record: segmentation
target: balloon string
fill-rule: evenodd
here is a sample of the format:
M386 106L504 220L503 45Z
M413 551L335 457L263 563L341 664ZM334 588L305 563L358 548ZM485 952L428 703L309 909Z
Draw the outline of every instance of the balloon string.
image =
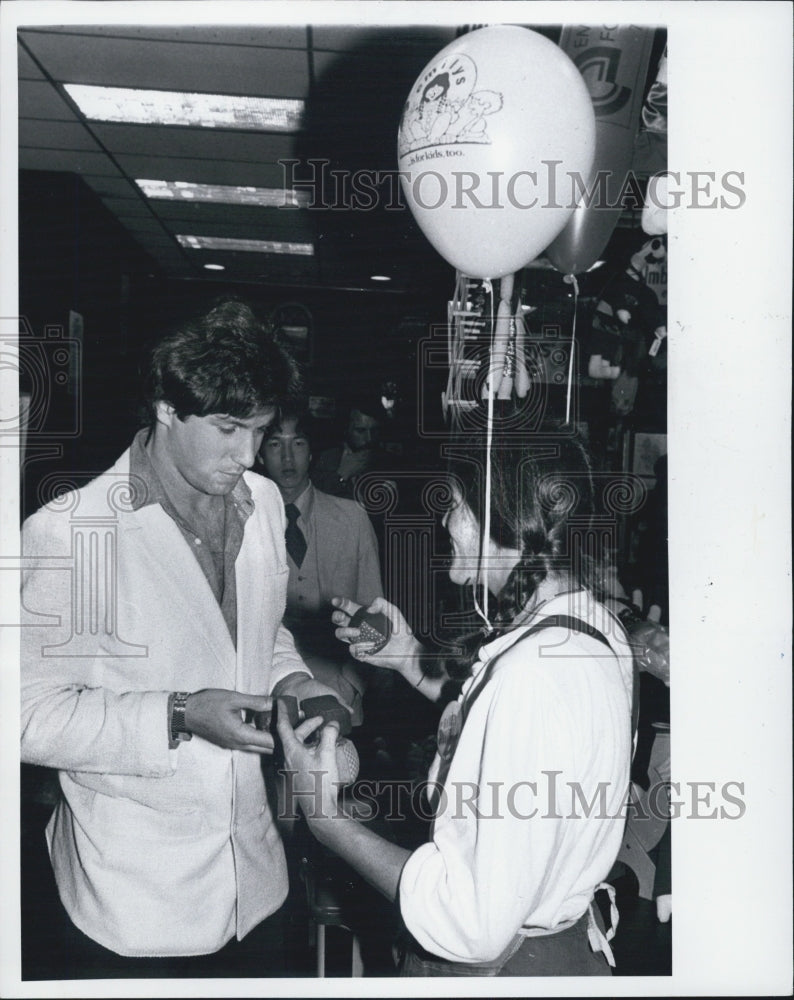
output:
M578 305L579 289L577 280L575 275L571 273L570 277L574 290L574 306L572 326L571 344L568 371L565 424L570 424L570 416L573 372L573 367L576 339L576 322Z
M461 397L462 375L462 361L465 349L465 318L466 278L457 270L455 288L450 306L448 320L447 345L449 368L446 390L442 397L444 405L444 415L451 423L453 430L457 427L459 420L459 401Z
M498 311L493 309L493 298L491 294L492 314L489 364L491 377L489 381L486 432L486 455L484 513L481 537L480 558L481 571L476 574L473 588L475 609L483 620L489 632L492 628L488 613L489 590L488 585L488 569L491 513L492 448L494 420L494 402L497 391L496 381L498 373L494 370L494 359L496 343L496 332ZM500 302L506 298L509 304L512 298L514 275L510 274L504 277L500 283ZM478 599L478 585L481 580L483 589L483 608Z
M476 574L473 586L475 609L483 620L489 632L492 628L488 615L488 553L490 534L491 512L491 478L492 474L491 461L494 414L494 402L496 390L492 380L488 395L486 435L486 456L484 512L481 540L481 556L480 560L481 572ZM481 607L478 598L478 585L480 581L480 575L483 587L483 607ZM493 360L494 344L493 327L492 327L491 350L491 363Z

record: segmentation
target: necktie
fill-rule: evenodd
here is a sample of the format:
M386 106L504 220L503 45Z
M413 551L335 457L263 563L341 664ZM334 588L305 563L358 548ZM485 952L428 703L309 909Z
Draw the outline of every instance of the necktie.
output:
M307 546L306 539L297 523L300 512L295 504L289 503L285 508L288 523L285 532L286 549L296 566L300 567L306 554Z

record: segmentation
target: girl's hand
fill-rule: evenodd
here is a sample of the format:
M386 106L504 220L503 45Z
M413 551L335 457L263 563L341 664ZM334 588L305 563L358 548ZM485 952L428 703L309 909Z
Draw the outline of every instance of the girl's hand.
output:
M370 612L384 614L391 624L392 632L387 644L376 653L372 653L375 644L361 641L359 629L349 627L350 618L362 607L353 601L343 598L334 598L332 602L337 609L332 615L332 622L338 626L335 632L337 638L350 644L350 655L359 661L394 670L404 675L410 666L421 654L422 648L399 609L382 598L377 598L366 610Z
M293 730L290 725L285 711L278 711L277 729L283 750L288 794L291 800L297 801L308 820L330 818L338 813L337 801L340 785L336 757L336 744L340 733L337 723L329 722L322 731L318 742L310 746L305 745L305 740L323 724L321 716L307 719Z

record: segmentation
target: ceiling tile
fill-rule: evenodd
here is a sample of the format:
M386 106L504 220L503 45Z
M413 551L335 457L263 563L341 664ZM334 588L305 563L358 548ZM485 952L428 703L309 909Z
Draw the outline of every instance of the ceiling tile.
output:
M19 80L19 111L20 117L75 121L76 117L70 106L53 85L45 81Z
M116 159L126 174L132 178L175 179L199 183L237 185L264 187L281 187L284 176L282 169L275 164L265 163L233 163L224 159L212 160L154 157L121 154Z
M150 232L144 232L134 229L131 224L127 224L127 219L121 224L123 224L129 233L137 240L148 248L158 247L163 248L169 248L181 253L173 237L167 234L160 236Z
M297 242L313 242L316 238L316 230L309 224L294 219L288 221L271 216L266 222L249 217L248 221L206 218L202 216L191 220L168 219L163 216L158 216L171 233L185 235L226 237L246 239L267 239Z
M306 48L307 30L305 26L267 25L234 26L228 25L192 26L164 26L150 25L134 26L118 24L98 26L46 27L47 32L63 34L74 34L135 39L139 41L175 41L212 44L224 44L292 48ZM27 29L29 34L35 33L35 29Z
M41 150L34 147L28 147L20 146L19 153L19 169L42 169L50 171L65 171L81 174L88 173L95 174L109 172L113 169L111 162L105 154L80 151L53 149L47 152L46 160L42 159Z
M108 209L117 217L152 219L153 214L147 205L145 198L141 197L133 198L123 198L103 197L103 202Z
M84 174L84 180L93 190L102 197L139 200L141 196L138 187L120 176L107 176Z
M222 204L206 202L192 202L179 200L149 199L147 204L160 218L177 223L185 221L202 220L220 222L226 222L230 225L252 223L260 225L273 225L292 228L309 227L311 223L311 213L307 210L289 208L285 209L257 206Z
M258 162L267 161L272 162L295 156L295 138L288 135L242 132L225 130L102 123L91 122L91 130L104 145L115 153L129 153L142 156L172 156L188 158ZM160 177L152 179L183 179L172 177Z
M33 54L56 81L111 86L279 97L306 98L309 80L307 54L303 50L153 41L142 43L136 39L26 31L23 35Z
M150 233L156 236L165 235L169 235L159 220L150 216L139 216L134 214L129 214L119 215L119 219L125 227L137 233Z
M26 79L31 80L44 80L45 78L36 64L22 46L17 46L18 70L17 75L20 80Z
M20 118L19 123L19 142L21 146L61 149L84 150L101 153L101 148L82 124L73 122Z
M456 30L454 26L411 26L407 25L395 26L390 29L382 25L313 25L311 31L313 49L346 52L377 49L393 52L409 50L413 52L421 51L430 57L454 39Z

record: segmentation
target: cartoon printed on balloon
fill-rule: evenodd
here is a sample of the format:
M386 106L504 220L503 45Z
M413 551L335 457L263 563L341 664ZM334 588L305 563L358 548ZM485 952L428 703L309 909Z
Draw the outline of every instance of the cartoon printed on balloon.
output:
M400 125L398 150L400 156L429 146L450 143L490 143L487 117L500 110L503 104L503 94L488 90L474 91L477 76L476 67L469 57L459 54L447 57L431 67L417 82L407 100Z

